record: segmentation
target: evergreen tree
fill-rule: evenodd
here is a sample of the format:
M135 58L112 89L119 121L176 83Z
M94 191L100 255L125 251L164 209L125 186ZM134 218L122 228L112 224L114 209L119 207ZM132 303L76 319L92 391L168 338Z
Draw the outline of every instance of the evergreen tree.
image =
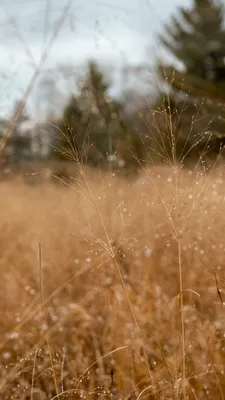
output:
M211 0L193 0L192 9L179 8L178 16L173 16L169 23L165 25L165 33L160 36L160 41L171 54L182 65L181 69L177 69L172 65L159 67L161 76L169 85L169 98L164 98L166 108L170 107L170 112L176 127L175 140L185 143L186 149L182 151L182 155L189 154L191 149L202 151L214 150L218 151L223 144L225 133L225 10L222 2Z
M168 24L165 25L165 35L160 36L161 41L164 45L176 59L182 63L185 69L185 73L201 78L208 79L206 63L211 52L220 53L225 54L224 6L221 2L217 2L214 0L194 0L192 8L188 10L183 7L180 7L179 12L179 17L173 16Z
M78 93L70 98L59 124L61 134L58 147L63 157L68 156L74 160L85 161L85 160L93 165L100 165L105 166L109 164L114 167L122 166L126 162L131 165L132 153L134 153L133 161L140 157L141 147L139 136L132 131L122 103L117 100L112 98L109 94L110 87L103 74L95 63L91 62L88 66L88 70L86 76L78 82Z

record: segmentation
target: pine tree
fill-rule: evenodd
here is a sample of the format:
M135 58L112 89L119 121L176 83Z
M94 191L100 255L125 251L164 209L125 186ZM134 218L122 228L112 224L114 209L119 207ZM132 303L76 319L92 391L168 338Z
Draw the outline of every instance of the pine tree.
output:
M68 156L81 162L86 161L94 165L109 165L117 167L128 160L131 165L132 153L134 153L133 160L140 157L140 149L141 145L139 136L133 132L125 113L123 104L109 95L110 86L96 63L89 63L86 76L78 81L78 93L72 96L64 110L63 115L59 124L60 128L58 132L62 132L58 146L63 156Z
M185 73L201 78L207 78L206 65L206 58L213 52L225 54L225 40L224 17L224 7L222 3L211 0L194 0L192 9L188 10L183 7L179 8L179 17L172 16L170 23L166 24L165 29L165 35L160 36L161 41L177 60L181 62L185 69Z
M172 65L160 67L160 73L162 78L169 82L169 92L171 103L166 100L166 107L171 107L170 111L175 123L179 138L185 133L189 136L183 139L186 144L186 149L183 154L190 152L190 148L195 147L195 143L201 149L210 149L215 148L217 152L223 143L225 134L225 10L221 1L209 0L193 0L193 4L191 9L179 8L178 16L173 16L168 24L165 25L165 33L160 36L160 41L181 66L181 68L177 69ZM191 122L196 120L194 125L190 127ZM196 118L193 116L198 114Z

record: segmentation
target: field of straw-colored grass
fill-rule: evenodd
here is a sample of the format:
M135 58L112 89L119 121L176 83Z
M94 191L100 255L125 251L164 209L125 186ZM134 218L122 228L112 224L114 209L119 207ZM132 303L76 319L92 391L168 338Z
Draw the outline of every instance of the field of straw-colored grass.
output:
M45 183L32 187L18 182L2 182L0 186L0 272L0 399L6 399L137 399L223 399L225 391L225 309L223 304L225 271L225 178L219 170L207 175L198 171L176 171L167 167L155 167L146 171L134 181L120 179L114 176L89 173L71 182L70 187Z

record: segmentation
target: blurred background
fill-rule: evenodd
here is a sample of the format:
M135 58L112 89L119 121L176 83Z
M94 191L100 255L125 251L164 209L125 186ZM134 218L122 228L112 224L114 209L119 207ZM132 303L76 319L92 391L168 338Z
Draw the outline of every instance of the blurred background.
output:
M150 0L103 1L47 0L18 0L11 2L3 0L0 6L0 72L1 94L0 106L1 162L4 171L33 163L53 160L57 162L70 161L84 162L94 167L109 168L124 173L136 173L145 163L179 163L183 166L200 162L207 169L218 156L223 160L224 131L225 65L225 16L224 1L200 0L171 1L161 0L154 2Z
M171 13L181 4L189 5L190 1L181 2L180 0L174 0L169 3L165 0L161 0L156 3L148 0L141 0L123 1L122 6L120 1L93 1L89 0L83 1L59 1L47 0L39 1L31 0L9 2L2 0L0 8L1 59L0 64L3 75L1 84L7 89L13 91L15 96L20 96L27 84L28 77L32 75L32 69L38 62L52 34L56 21L66 13L64 20L54 44L49 52L45 68L55 68L59 65L70 65L77 69L81 68L91 58L110 67L119 69L129 66L139 66L143 63L152 64L159 45L156 35L162 27L163 22L167 20ZM1 101L1 111L8 111L7 99L10 97L6 95ZM121 82L117 82L117 91L121 91Z

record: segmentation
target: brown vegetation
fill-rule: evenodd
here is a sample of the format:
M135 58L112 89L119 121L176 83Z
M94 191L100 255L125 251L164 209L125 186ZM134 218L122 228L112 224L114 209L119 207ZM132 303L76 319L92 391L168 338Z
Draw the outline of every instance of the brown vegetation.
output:
M95 172L87 175L82 169L78 179L71 182L69 187L43 183L32 188L21 183L1 182L1 223L0 258L1 270L0 293L1 320L0 339L0 391L2 399L75 399L79 398L152 399L180 399L184 397L191 399L221 399L225 390L224 366L225 356L225 315L223 299L225 246L223 236L225 225L223 214L225 198L224 177L220 170L206 175L200 171L187 171L166 167L155 167L145 171L136 181L131 182Z

